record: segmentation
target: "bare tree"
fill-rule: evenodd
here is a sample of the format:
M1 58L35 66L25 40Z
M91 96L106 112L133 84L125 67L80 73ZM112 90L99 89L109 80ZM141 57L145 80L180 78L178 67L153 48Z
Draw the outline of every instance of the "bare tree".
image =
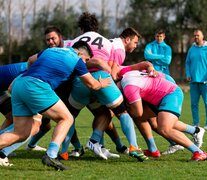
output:
M119 18L119 14L120 2L119 0L116 0L115 11L115 34L119 33L117 31L119 27L119 22L120 22Z
M3 15L4 9L4 0L0 0L0 17L4 16Z
M120 25L121 21L121 18L125 16L126 15L128 11L127 12L128 8L129 8L127 2L128 4L128 1L118 0L116 0L115 3L116 3L115 6L115 16L114 14L115 18L115 34L119 33L118 32L119 27L120 29L121 23Z
M1 55L4 51L4 50L3 46L5 42L4 31L4 23L3 18L4 20L3 15L4 5L3 0L0 0L0 53ZM1 59L0 60L0 64L2 64Z
M36 8L38 0L33 0L33 6L32 4L33 10L33 24L35 22L36 18Z
M26 30L25 32L26 26L26 18L28 15L31 9L33 4L31 3L27 4L29 3L26 3L26 0L20 0L19 2L19 6L21 18L21 28L20 41L21 43L24 39L25 35Z
M49 10L54 8L50 5L52 5L51 0L47 0L47 2L45 6L46 10L46 12L50 12L51 11Z
M108 17L109 13L107 7L108 1L106 0L101 0L101 18L100 22L103 28L103 29L107 29L108 27L108 19L109 15Z
M7 24L8 40L8 63L11 63L12 61L12 0L6 0L8 1L4 1L5 5L5 9L6 19Z
M83 0L81 4L81 7L79 7L83 10L81 11L88 11L88 0Z
M102 0L101 3L101 23L104 28L105 28L106 24L105 19L105 10L106 12L105 7L106 7L105 4L105 0Z
M67 8L67 3L68 5L67 0L62 0L62 10L65 15Z

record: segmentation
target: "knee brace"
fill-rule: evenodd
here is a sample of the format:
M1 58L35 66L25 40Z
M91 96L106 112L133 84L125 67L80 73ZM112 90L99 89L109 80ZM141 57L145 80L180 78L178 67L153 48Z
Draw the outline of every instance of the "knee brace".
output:
M46 117L43 117L42 120L42 124L44 125L48 125L46 124L50 123L50 118Z
M77 109L71 105L69 104L68 103L67 107L70 112L73 116L75 119L77 117L81 110L82 109Z
M4 116L10 112L12 111L11 98L12 97L9 97L5 99L0 105L0 111Z
M111 109L115 115L118 115L126 111L126 107L124 102L123 101L120 105L115 108Z
M50 119L47 117L43 117L42 119L42 123L40 127L40 130L46 133L47 132L51 129Z

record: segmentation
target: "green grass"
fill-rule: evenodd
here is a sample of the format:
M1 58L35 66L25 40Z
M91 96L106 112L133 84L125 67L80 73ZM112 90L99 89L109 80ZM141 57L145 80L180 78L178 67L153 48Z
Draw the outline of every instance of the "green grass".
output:
M167 180L176 179L205 179L207 176L206 166L207 168L207 162L190 162L191 153L186 150L170 155L162 156L157 159L150 159L150 161L141 163L132 158L127 155L123 155L118 159L113 159L103 160L95 156L92 152L88 151L79 159L73 159L71 158L63 163L70 167L69 171L58 172L50 168L43 166L41 162L41 158L44 153L42 152L28 152L22 146L20 149L16 151L17 156L8 158L15 165L11 167L0 167L0 179L59 179L131 179L169 179ZM76 125L79 137L82 144L86 143L92 132L91 128L92 116L85 108L81 113L77 120ZM183 107L183 112L181 118L182 122L192 123L189 98L189 94L185 94L185 99ZM161 137L156 134L154 135L157 145L160 151L166 150L169 144ZM39 143L39 145L47 147L51 137L51 130ZM123 143L127 145L127 142L120 128L120 125L117 119L113 119L118 130ZM111 151L116 152L115 147L106 134L105 136L105 143L107 147L111 149ZM205 113L203 103L200 103L201 117L201 125L204 126L205 122ZM137 139L140 146L144 149L146 148L146 144L138 131L137 132ZM207 151L207 144L205 142L202 148ZM1 122L4 119L0 116ZM204 136L204 142L207 140ZM69 150L73 150L71 146Z

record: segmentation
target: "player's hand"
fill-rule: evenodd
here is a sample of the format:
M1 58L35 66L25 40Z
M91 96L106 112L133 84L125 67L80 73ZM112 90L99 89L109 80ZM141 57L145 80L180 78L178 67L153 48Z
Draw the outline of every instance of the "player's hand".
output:
M157 71L153 70L147 73L150 75L148 76L153 77L158 77L159 75L159 73Z
M157 77L159 75L157 71L156 72L153 66L149 66L147 69L148 75L151 77Z
M101 86L101 88L106 88L104 87L110 86L112 81L111 78L106 78L102 79L101 76L100 76L98 80L100 82Z

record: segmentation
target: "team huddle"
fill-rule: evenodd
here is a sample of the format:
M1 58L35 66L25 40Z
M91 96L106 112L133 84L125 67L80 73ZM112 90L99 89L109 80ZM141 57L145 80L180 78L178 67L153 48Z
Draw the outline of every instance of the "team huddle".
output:
M122 152L141 162L146 161L150 158L157 158L161 156L153 137L152 130L165 138L170 144L169 149L161 154L168 154L187 148L193 154L191 160L198 161L203 161L207 159L207 153L200 149L202 145L205 131L202 127L189 125L179 121L183 100L183 93L181 89L169 74L168 66L171 60L172 54L170 47L163 42L164 33L161 29L156 33L157 41L150 44L146 47L144 54L146 60L139 63L126 66L123 65L127 53L132 53L137 46L141 36L136 30L130 27L123 30L119 36L109 40L98 33L98 22L94 14L85 12L79 17L78 24L82 34L72 40L63 40L60 30L56 27L50 25L45 31L45 40L48 47L37 54L33 55L25 62L0 66L0 112L5 116L5 120L1 126L0 133L0 166L12 166L7 157L23 144L27 143L27 150L46 151L41 163L59 170L65 170L69 169L60 161L68 160L68 156L78 157L84 155L84 149L79 140L75 125L75 119L83 108L87 107L94 116L92 134L85 146L103 159L114 158L119 158ZM50 143L46 149L37 145L38 141L51 129L50 119L56 122ZM112 121L114 115L120 120L121 129L126 137L128 145L122 143L115 126ZM107 133L116 146L117 154L109 151L104 143L103 136L104 132ZM138 128L145 140L148 149L143 151L138 144L134 124ZM70 142L75 149L69 155L68 150ZM193 142L183 133L187 133L193 135ZM162 55L153 55L154 51L160 51ZM164 65L153 61L155 59L165 63Z

